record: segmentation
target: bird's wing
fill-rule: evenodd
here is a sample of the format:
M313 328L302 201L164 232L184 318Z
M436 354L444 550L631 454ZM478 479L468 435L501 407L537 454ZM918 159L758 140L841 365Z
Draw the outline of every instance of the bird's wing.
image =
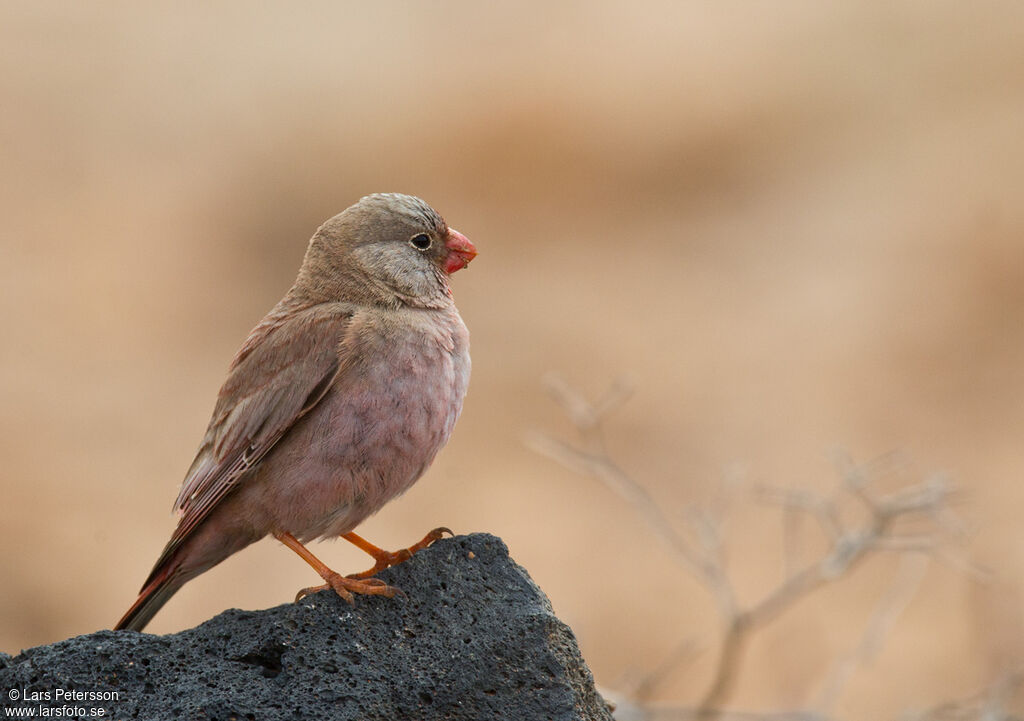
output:
M154 569L155 574L215 507L300 419L321 400L348 362L342 342L351 320L351 313L334 305L317 305L299 311L272 313L254 329L232 363L227 379L220 391L215 409L202 444L182 486L175 507L181 514L178 525Z

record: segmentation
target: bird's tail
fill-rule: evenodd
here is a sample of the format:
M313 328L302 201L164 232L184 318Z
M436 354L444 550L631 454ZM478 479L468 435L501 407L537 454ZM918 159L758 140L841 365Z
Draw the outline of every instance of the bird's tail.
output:
M175 563L165 563L152 574L137 599L115 626L114 630L128 629L137 631L141 631L166 602L193 576L179 572L179 566Z

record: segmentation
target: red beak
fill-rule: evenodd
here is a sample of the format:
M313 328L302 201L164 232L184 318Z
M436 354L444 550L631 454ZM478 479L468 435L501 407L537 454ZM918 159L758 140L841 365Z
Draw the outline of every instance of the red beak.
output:
M476 257L477 251L472 242L465 236L453 229L449 229L445 245L449 249L449 253L444 263L444 270L450 274L468 266L471 260Z

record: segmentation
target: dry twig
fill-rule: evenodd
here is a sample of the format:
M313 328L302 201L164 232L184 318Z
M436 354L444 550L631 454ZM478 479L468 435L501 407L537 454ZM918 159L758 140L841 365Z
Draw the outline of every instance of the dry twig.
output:
M911 713L904 716L904 721L1024 721L1023 717L1008 710L1014 695L1019 693L1024 686L1024 668L1015 668L1004 674L987 688L972 697L958 701L944 703L919 713Z
M826 719L856 667L873 657L897 617L912 599L932 559L978 574L980 570L950 552L945 541L963 535L963 526L948 507L952 487L944 478L936 477L883 494L874 493L870 485L878 470L870 465L857 465L844 456L839 459L840 483L833 493L825 496L807 491L766 487L756 488L756 498L783 509L784 579L760 599L746 605L739 601L723 559L723 542L719 519L702 509L693 509L687 514L688 534L681 533L660 508L654 498L609 456L602 426L606 416L629 397L631 388L620 380L597 403L591 403L558 376L545 378L545 389L571 419L582 439L577 445L543 434L532 434L528 443L537 451L570 468L600 481L627 501L671 552L677 564L700 581L717 603L723 630L713 679L696 708L649 708L648 719ZM890 552L917 559L905 567L871 617L859 648L833 670L812 707L817 711L758 714L735 712L726 709L740 675L743 658L749 637L812 592L843 577L878 552ZM795 529L801 517L810 517L822 531L828 547L817 559L800 566L795 561ZM853 502L862 509L861 521L852 525L845 521L842 507ZM910 531L900 530L913 519L926 530Z

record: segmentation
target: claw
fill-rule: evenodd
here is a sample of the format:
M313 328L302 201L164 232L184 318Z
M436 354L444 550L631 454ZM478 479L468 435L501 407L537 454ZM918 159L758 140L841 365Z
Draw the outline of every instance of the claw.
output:
M322 585L304 588L298 591L295 598L296 603L306 596L325 590L332 588L332 586L325 584L320 584ZM342 595L339 591L339 594L345 601L354 606L354 598L351 593L346 592L347 595Z
M296 596L296 602L310 594L331 588L344 600L354 606L354 594L369 595L380 595L392 597L400 593L399 589L389 586L379 579L371 579L365 580L348 578L339 574L328 567L307 549L292 535L286 532L279 532L274 535L283 543L294 551L310 564L326 582L325 584L301 589Z
M445 533L454 536L453 531L446 527L438 527L431 531L422 539L408 548L393 552L389 552L377 547L354 533L343 534L343 537L376 559L373 567L362 572L348 575L353 579L365 579L373 576L380 571L408 560L416 553L444 537Z
M301 589L296 596L296 602L308 595L330 588L349 604L354 606L354 594L385 596L391 598L405 595L399 588L389 585L380 579L371 577L379 571L407 560L415 553L427 547L447 534L454 536L454 532L444 526L432 530L421 540L408 548L393 552L384 551L354 533L343 534L344 538L374 557L376 563L372 568L360 573L343 576L332 570L309 551L292 534L285 532L276 532L275 536L304 559L319 573L326 583L321 585Z
M331 571L325 578L327 583L317 586L305 588L299 591L296 597L297 601L309 594L328 589L332 589L344 600L350 605L354 605L354 594L367 595L379 595L389 597L393 597L397 595L406 595L399 589L389 585L383 581L375 578L365 579L353 579Z

